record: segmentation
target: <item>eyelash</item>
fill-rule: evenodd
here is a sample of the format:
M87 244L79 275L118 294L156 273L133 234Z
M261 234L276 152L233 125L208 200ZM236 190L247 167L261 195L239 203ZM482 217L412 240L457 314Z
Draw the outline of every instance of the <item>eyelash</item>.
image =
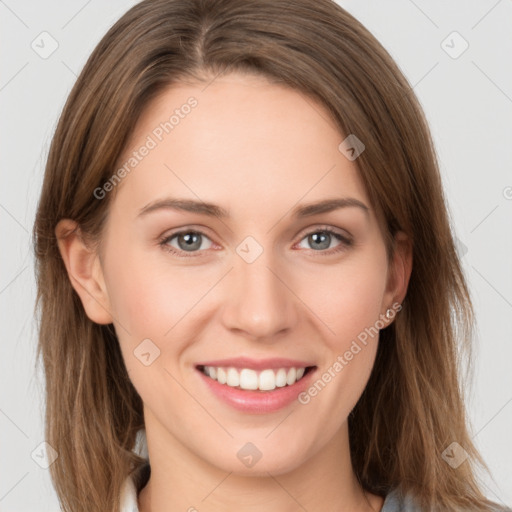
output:
M304 234L304 235L299 241L299 243L310 235L318 233L326 233L332 236L342 243L331 249L316 251L312 249L309 250L321 256L327 256L341 252L345 250L353 245L353 240L327 227L313 230ZM200 256L203 251L194 251L190 252L177 250L168 243L174 238L182 234L197 234L209 238L206 234L199 230L187 229L179 231L167 236L163 237L159 240L159 244L162 248L162 249L179 257L195 257Z

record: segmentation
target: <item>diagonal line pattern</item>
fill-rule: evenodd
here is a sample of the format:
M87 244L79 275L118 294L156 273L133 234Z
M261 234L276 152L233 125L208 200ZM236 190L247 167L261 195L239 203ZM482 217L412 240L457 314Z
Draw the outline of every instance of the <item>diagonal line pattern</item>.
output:
M479 272L473 265L472 267L482 278L504 301L510 306L512 307L512 303L502 294Z
M301 507L301 509L307 512L307 509L290 493L274 476L268 472L267 473L290 497L291 498Z
M170 331L188 314L189 314L192 309L219 283L234 267L232 267L213 285L212 285L206 293L198 299L196 303L184 314L180 318L164 335L164 337L167 336Z
M472 233L488 218L499 206L500 205L496 205L496 207L484 217L470 232L471 233Z
M491 422L495 419L510 402L512 402L512 396L492 417L471 437L473 438L477 437Z
M293 410L278 423L265 437L265 438L269 437L282 423L296 410Z
M507 510L507 506L501 498L485 483L485 482L481 481L480 482L488 491L494 495L494 496L500 503L504 508L504 510ZM510 510L509 508L508 510Z
M1 91L13 80L18 76L29 63L28 61L9 79L3 86L0 87L0 91Z
M78 76L72 69L68 64L61 60L62 64L75 76L76 79Z
M315 312L285 283L271 268L267 266L267 267L281 283L285 285L288 290L299 300L300 300L303 305L325 325L334 336L336 334Z
M14 278L1 290L0 291L0 295L19 277L28 267L29 266L25 266L22 270L18 272Z
M487 75L474 61L471 61L474 66L494 85L510 102L512 102L512 98L505 93L498 85L498 84Z
M5 208L2 204L0 204L0 208L1 208L18 224L28 235L28 230Z
M501 0L498 0L494 5L494 6L489 9L471 28L472 31L479 23L485 19L490 12L500 3L501 3Z
M16 487L29 473L30 472L26 472L23 477L20 478L5 494L0 498L0 502Z
M438 66L439 62L440 61L438 61L413 85L410 88L404 96L408 94L414 90L424 79L428 75Z
M183 179L177 175L175 171L165 163L164 162L164 166L171 172L175 175L177 179L181 181L185 187L187 187L203 204L204 202L194 190L186 183L185 183ZM220 220L229 231L232 232L231 228L220 219L217 220Z
M187 394L206 412L232 439L234 436L209 412L207 408L184 387L164 366L164 369L169 375Z
M204 92L219 76L222 72L224 70L219 70L219 72L214 76L210 82L208 82L206 86L202 89L201 88L201 92Z
M219 483L200 501L205 501L223 482L233 473L231 472L229 472Z
M13 421L1 408L0 411L15 427L28 439L29 439L29 436Z
M23 19L14 12L12 8L7 5L4 0L0 0L0 3L6 7L28 30L29 26L23 21Z
M88 0L70 19L60 28L63 29L79 14L79 13L93 0Z
M267 234L289 213L292 209L294 207L315 187L327 176L336 165L337 164L333 164L329 170L314 184L310 187L310 189L303 194L282 216L275 222L267 232Z
M432 18L427 15L413 0L409 0L409 2L415 6L436 28L440 29L439 28L439 27L432 19Z

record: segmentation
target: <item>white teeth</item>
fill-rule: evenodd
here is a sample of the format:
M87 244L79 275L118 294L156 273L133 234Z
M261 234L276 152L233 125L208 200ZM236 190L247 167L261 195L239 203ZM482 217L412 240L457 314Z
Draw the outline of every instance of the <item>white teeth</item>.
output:
M288 368L290 369L281 368L277 370L267 369L258 372L252 369L243 368L240 371L232 367L227 368L204 366L203 373L222 384L225 384L229 386L246 390L253 390L270 391L280 387L293 384L304 376L305 368Z
M258 376L255 370L249 369L243 369L240 373L240 388L248 390L254 390L258 389Z
M216 380L220 383L222 384L226 384L227 380L227 378L225 370L222 368L217 368L217 376ZM210 377L214 378L211 374L207 373ZM208 369L212 367L210 367L205 367L205 369Z
M258 388L261 390L271 390L275 389L276 385L276 379L274 371L270 369L266 369L268 370L264 370L260 373L258 383L259 383Z
M290 368L287 375L287 384L290 385L296 382L296 369L294 368Z
M227 385L232 387L236 387L240 385L240 375L238 371L234 368L229 368L227 372L227 379L226 383Z
M275 383L276 381L276 387L282 387L286 386L287 382L287 373L285 369L282 368L277 371L276 376Z

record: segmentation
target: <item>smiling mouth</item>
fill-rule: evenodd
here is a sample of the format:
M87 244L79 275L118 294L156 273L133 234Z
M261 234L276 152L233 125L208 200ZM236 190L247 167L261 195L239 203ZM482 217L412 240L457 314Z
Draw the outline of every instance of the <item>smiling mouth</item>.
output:
M278 388L282 388L292 386L310 372L316 368L316 366L265 369L258 371L247 368L221 367L199 365L195 367L205 375L221 384L237 389L256 391L272 391Z

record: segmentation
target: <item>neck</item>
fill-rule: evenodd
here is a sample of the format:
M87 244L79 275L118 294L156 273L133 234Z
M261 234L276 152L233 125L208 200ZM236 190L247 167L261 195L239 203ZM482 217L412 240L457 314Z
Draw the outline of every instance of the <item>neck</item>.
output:
M242 474L228 468L224 470L205 460L181 443L149 414L145 414L148 451L151 464L151 477L139 495L139 512L173 512L177 511L198 512L238 512L242 504L245 512L255 512L264 509L268 512L294 512L300 509L312 512L334 510L338 512L373 511L377 512L381 509L383 501L381 497L364 492L358 482L351 465L348 437L348 427L346 423L320 450L289 471L268 471L262 470L258 473Z

